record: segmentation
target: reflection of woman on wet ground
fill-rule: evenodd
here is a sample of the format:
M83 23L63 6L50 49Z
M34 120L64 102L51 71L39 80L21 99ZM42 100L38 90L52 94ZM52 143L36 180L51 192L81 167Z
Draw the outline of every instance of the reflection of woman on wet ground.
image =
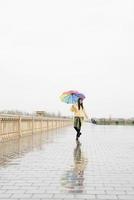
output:
M76 178L75 181L75 186L83 186L84 176L83 178L84 172L84 159L82 158L82 154L80 146L81 144L79 142L78 140L76 148L74 150L74 173ZM84 189L80 188L79 188L80 191Z
M84 118L88 119L88 117L85 111L83 104L83 100L80 98L79 98L77 103L73 105L72 104L71 111L74 112L74 129L75 129L77 133L76 135L76 139L77 141L80 136L81 134L80 130L81 132L81 126L84 119Z
M67 192L76 193L82 193L84 188L83 189L84 185L84 171L87 165L88 160L85 157L82 151L81 150L81 145L79 141L77 141L76 146L74 150L74 155L73 153L74 159L74 164L73 169L71 166L71 169L66 171L66 172L62 178L62 186L63 186L69 191Z

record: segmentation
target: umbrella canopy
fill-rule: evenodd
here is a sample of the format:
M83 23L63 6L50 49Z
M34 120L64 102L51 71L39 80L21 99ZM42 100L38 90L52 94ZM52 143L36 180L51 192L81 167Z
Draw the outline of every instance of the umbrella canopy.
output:
M79 91L70 90L69 91L63 92L61 96L60 97L61 101L66 103L69 104L75 104L78 100L80 98L83 100L85 97L85 95L81 93L77 92Z

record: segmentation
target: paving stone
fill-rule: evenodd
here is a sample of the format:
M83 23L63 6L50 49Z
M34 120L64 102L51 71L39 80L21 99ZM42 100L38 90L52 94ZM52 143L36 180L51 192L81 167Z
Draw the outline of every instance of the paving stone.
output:
M0 144L0 199L12 200L33 200L31 199L41 200L45 199L60 200L78 199L85 200L134 200L134 143L133 145L134 137L134 126L106 126L92 125L87 123L83 125L81 138L79 143L75 141L75 131L72 126L43 133L36 134L13 141Z

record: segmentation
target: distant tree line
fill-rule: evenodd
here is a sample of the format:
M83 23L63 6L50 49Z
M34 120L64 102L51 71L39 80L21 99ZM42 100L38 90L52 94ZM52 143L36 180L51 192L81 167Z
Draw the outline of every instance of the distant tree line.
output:
M12 115L22 115L31 116L32 114L32 113L20 111L18 110L2 110L1 112L0 110L0 114L5 114L9 115L7 114Z
M31 116L36 116L36 112L31 113L23 111L17 110L1 110L0 113L0 115L16 115ZM56 117L61 118L59 117L66 118L70 118L70 116L66 116L62 115L59 111L57 114L53 112L52 113L48 112L44 112L44 117L54 117L52 118Z

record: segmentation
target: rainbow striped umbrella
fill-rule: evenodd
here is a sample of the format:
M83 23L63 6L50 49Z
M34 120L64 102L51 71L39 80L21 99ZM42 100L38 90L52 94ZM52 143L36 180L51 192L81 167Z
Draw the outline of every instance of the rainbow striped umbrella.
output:
M84 99L85 97L85 95L77 91L73 90L68 90L70 91L63 92L61 96L60 97L61 101L64 102L68 104L75 104L78 100L79 98Z

